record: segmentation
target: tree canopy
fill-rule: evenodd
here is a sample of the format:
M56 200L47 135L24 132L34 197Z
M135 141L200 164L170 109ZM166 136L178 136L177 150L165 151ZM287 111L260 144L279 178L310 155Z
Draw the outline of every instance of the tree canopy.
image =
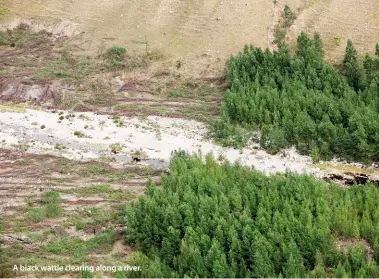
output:
M306 33L301 33L297 40L297 49L293 55L285 45L275 52L245 45L244 51L230 58L227 63L228 75L231 86L226 96L220 119L210 125L211 133L225 145L243 146L248 138L241 130L261 130L260 145L274 154L283 148L295 145L302 154L310 154L316 150L322 159L329 159L335 155L341 158L366 162L379 160L379 58L366 55L362 62L359 58L352 42L348 41L345 55L340 72L323 60L323 43L317 32L312 40Z
M162 176L161 186L156 186L151 180L145 194L124 212L126 241L135 244L138 252L131 256L130 262L141 266L141 272L129 274L134 277L290 277L379 277L379 190L371 184L357 186L347 189L316 180L309 176L286 173L269 177L241 165L228 163L218 164L211 155L207 155L205 164L198 156L190 156L183 152L178 152L172 157L169 175Z

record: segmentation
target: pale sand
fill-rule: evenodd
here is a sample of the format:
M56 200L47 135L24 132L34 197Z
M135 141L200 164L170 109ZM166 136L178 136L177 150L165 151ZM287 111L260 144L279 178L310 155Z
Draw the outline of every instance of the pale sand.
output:
M20 143L30 146L27 152L31 153L56 155L78 160L96 159L105 156L112 156L110 144L119 143L124 146L120 154L128 156L134 151L142 149L150 159L169 161L172 152L179 149L194 153L200 152L204 155L211 152L217 159L221 153L230 162L239 161L242 165L251 166L265 173L272 173L289 171L299 173L307 173L317 176L321 176L321 171L310 166L312 159L308 156L301 156L293 149L286 150L287 156L275 155L269 155L264 151L252 146L240 150L218 146L206 137L206 127L203 123L187 120L151 116L144 119L121 117L124 127L118 127L113 121L112 117L104 115L97 115L93 113L76 113L74 118L65 119L58 123L60 115L47 111L29 109L25 112L0 112L0 147L14 147ZM75 130L82 132L90 138L79 138L74 135ZM67 149L59 150L55 149L55 144L62 144ZM41 129L40 125L45 125L46 129ZM66 116L67 112L62 115ZM88 125L87 129L83 128Z

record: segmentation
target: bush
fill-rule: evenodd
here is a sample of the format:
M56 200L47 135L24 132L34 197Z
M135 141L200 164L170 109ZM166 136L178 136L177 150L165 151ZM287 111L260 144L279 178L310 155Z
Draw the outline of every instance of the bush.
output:
M120 66L122 63L124 59L126 53L126 49L124 47L118 46L113 46L108 50L107 55L108 60L112 67L113 66Z
M79 278L94 278L94 275L91 271L87 270L83 270L81 273L81 277Z
M56 242L54 243L48 244L46 247L46 249L47 251L58 255L62 253L62 244L60 242Z
M57 204L48 204L44 206L45 216L48 218L56 218L61 216L63 211L61 206Z
M114 144L110 144L110 148L112 153L117 154L121 152L123 148L123 146L119 143L112 143Z
M261 133L260 144L262 148L266 149L267 152L271 154L275 154L279 152L282 149L288 146L288 142L286 140L285 136L284 131L278 128L274 127L264 126L261 131Z
M0 16L1 16L6 14L8 10L5 8L0 7Z
M75 224L76 231L77 230L83 230L86 226L86 224L82 221L77 221Z
M51 191L43 193L41 200L44 204L60 203L62 200L59 193L54 191Z
M60 151L65 149L66 147L64 145L56 143L58 144L55 145L55 149L60 150Z
M314 163L318 163L320 160L320 155L318 147L314 147L312 150L312 162Z
M288 5L285 5L284 10L284 27L288 28L289 27L292 25L296 18L296 16L295 12L292 11Z
M26 215L26 219L32 222L40 222L46 219L46 215L44 210L42 209L44 208L38 208L36 209L31 209Z
M79 138L83 138L87 136L82 132L80 131L75 131L74 134L76 136Z
M277 46L282 47L284 45L284 41L286 33L285 29L281 28L282 27L276 26L274 32L274 42Z

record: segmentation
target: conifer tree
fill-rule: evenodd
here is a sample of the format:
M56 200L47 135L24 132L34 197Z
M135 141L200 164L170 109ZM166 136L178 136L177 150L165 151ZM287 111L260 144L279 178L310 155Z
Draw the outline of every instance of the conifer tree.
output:
M199 156L190 156L182 152L173 153L170 165L170 174L163 177L161 186L150 185L146 195L142 196L125 211L126 240L134 245L138 251L128 258L128 264L141 266L141 271L125 276L142 277L323 277L331 276L338 277L378 277L379 241L379 189L374 185L362 185L350 188L342 187L317 181L308 176L291 174L266 176L241 165L224 162L221 166L208 154L205 164ZM347 239L355 240L346 248L336 243ZM188 212L192 212L193 218L190 222L185 222ZM172 209L175 205L181 217L177 218ZM368 242L370 249L369 254L363 239ZM356 118L350 125L359 126ZM228 206L222 207L223 202Z
M356 49L355 49L351 40L348 40L347 44L344 58L343 63L344 75L345 75L350 86L354 88L357 91L361 89L363 89L364 83L363 85L364 80L363 73L361 68L358 62L358 57Z

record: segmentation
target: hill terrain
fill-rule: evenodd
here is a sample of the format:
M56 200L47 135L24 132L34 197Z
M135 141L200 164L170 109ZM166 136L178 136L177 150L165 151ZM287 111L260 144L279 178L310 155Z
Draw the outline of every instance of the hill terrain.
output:
M0 277L153 277L205 276L212 277L271 277L284 275L288 277L379 277L378 192L379 171L377 161L379 135L375 126L379 104L379 58L375 55L375 45L379 40L379 3L374 0L83 0L0 0L0 198L7 201L0 204ZM139 274L107 271L15 272L12 266L25 263L32 265L139 265L144 269ZM353 41L351 61L355 62L349 77L344 74L342 61L349 38ZM283 113L283 104L288 106L286 111L304 116L293 123L304 128L291 133L291 123ZM321 34L312 41L303 34L302 54L296 54L298 36L302 31ZM278 39L283 38L291 51L264 52L260 49L278 50ZM212 121L221 119L217 137L212 134ZM327 130L320 132L320 120L324 115ZM372 56L364 66L361 60L367 51ZM334 133L337 128L346 129L343 137ZM297 94L285 96L285 86ZM343 138L347 146L334 148ZM227 105L227 114L221 109L223 104ZM342 92L337 104L335 94ZM339 118L336 107L345 116Z
M27 6L22 0L1 0L1 6L9 11L1 21L3 25L14 25L17 19L29 19L37 29L45 28L70 35L76 34L82 41L81 47L87 51L97 51L100 46L115 44L125 45L131 50L144 50L146 40L151 48L158 48L174 59L186 57L191 61L201 60L205 63L197 66L210 66L200 57L204 55L222 59L240 50L241 46L247 43L263 48L272 47L274 28L280 20L284 5L288 4L298 16L287 34L289 42L295 41L301 31L312 33L317 30L325 43L325 51L329 59L341 59L347 39L352 39L360 53L372 52L378 37L379 3L374 0L327 0L301 1L297 0L287 1L280 0L268 1L256 0L252 1L240 0L198 0L194 1L168 0L126 1L119 0L75 1L64 0L38 1L29 1Z

